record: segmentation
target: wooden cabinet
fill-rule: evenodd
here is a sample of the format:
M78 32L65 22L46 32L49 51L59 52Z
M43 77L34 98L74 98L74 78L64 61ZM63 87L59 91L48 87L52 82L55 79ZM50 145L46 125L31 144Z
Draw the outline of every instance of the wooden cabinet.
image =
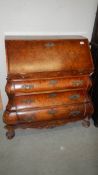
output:
M48 123L54 120L54 124L61 120L62 122L66 120L68 122L85 119L85 123L89 120L93 112L93 108L90 96L89 95L89 91L92 85L90 77L94 69L91 55L87 38L81 37L70 36L62 39L50 38L52 39L30 40L12 40L10 39L5 41L6 52L8 73L7 79L6 90L7 95L9 100L5 111L3 117L4 123L12 125L23 123L28 123L33 122L37 126L37 122L41 122L40 126L44 122Z

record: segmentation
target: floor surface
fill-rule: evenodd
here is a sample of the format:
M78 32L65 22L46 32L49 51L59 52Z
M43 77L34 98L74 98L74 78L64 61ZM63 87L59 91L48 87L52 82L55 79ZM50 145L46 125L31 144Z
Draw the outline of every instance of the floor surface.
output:
M2 114L1 112L0 131L0 175L56 175L98 175L98 129L94 127L93 122L91 122L91 127L87 128L82 127L81 122L78 122L59 127L52 129L18 129L16 133L16 135L12 140L8 140L5 135L6 131L5 131L3 122L2 121Z

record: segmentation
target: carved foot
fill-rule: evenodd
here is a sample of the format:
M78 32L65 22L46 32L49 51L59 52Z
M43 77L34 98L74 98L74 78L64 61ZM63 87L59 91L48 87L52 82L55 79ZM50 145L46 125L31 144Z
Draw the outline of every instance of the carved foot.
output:
M94 126L97 127L98 127L98 120L97 123L95 120L94 122Z
M88 120L83 120L82 122L82 126L86 128L88 128L90 125L90 121Z
M15 135L15 131L13 130L9 130L11 131L7 131L6 134L7 139L12 139Z

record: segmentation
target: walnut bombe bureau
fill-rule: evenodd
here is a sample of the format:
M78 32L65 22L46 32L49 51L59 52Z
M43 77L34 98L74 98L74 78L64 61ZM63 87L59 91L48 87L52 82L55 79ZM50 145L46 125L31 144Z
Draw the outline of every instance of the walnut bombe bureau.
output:
M90 77L94 69L88 41L85 37L70 37L72 36L61 39L52 38L48 39L25 40L7 39L5 42L7 62L8 74L7 78L6 91L9 100L5 111L3 116L3 120L6 124L11 126L19 124L23 124L27 123L30 125L31 123L37 127L46 126L54 126L65 123L80 120L84 120L83 125L88 126L90 117L92 116L93 110L91 99L89 95L89 91L92 85Z

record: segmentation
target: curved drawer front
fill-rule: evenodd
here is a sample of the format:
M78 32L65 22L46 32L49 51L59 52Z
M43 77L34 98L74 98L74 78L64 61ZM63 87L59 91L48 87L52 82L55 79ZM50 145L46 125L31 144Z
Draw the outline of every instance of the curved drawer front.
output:
M93 108L91 103L87 103L83 104L75 105L53 107L51 108L44 108L35 110L35 109L33 110L29 110L13 112L7 112L7 110L4 114L4 122L8 124L15 124L19 122L30 122L47 121L52 120L65 119L69 121L71 120L82 119L86 117L87 116L92 115L93 111Z
M7 106L7 110L17 110L26 109L30 109L38 107L43 108L43 107L52 106L65 105L72 104L76 104L90 101L90 100L86 92L86 91L75 90L73 91L62 92L54 93L38 94L29 95L17 96L13 97L13 100L12 98L10 99L8 104Z
M35 80L27 80L29 81L25 80L19 81L20 80L14 81L9 81L6 86L6 92L9 94L29 93L36 92L47 91L60 90L75 89L82 88L87 89L91 87L91 81L89 77L87 76L79 76L81 77L76 77L60 78L51 79Z

